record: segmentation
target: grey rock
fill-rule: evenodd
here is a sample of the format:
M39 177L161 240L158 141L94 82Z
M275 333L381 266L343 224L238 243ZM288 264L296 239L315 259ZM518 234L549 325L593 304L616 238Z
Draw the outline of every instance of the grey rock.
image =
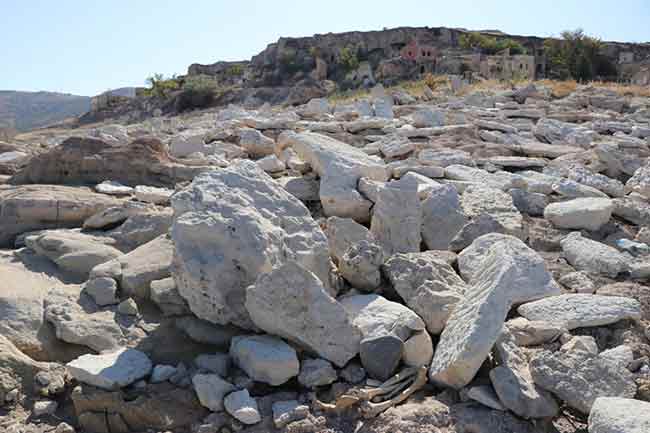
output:
M93 298L93 299L98 306L103 306L116 304L120 301L117 297L117 283L113 278L105 277L101 277L88 280L84 286L84 292Z
M390 378L399 364L403 354L404 344L402 340L396 336L392 335L383 335L362 340L360 346L360 356L362 364L369 376L379 380L384 381Z
M203 354L199 355L195 358L194 363L198 369L208 371L216 374L222 377L227 377L231 361L227 353L217 353L215 354Z
M378 200L374 208L370 231L387 256L397 253L420 252L422 212L420 201L417 195L417 190L409 187L400 188L386 187L380 191Z
M235 390L234 386L217 375L213 374L195 374L192 379L193 386L201 405L215 412L222 411L224 408L224 399L227 394Z
M272 404L273 423L275 427L280 429L283 428L290 423L304 419L309 415L309 407L301 404L296 400L289 400L287 401L278 401Z
M627 259L619 252L613 248L593 240L582 237L579 232L574 232L564 238L560 243L564 256L571 265L578 270L582 270L594 274L600 274L613 278L628 268Z
M247 389L236 391L227 395L224 400L224 406L227 412L235 418L244 424L250 425L259 423L262 418L258 408L257 401L251 397Z
M177 371L176 367L169 365L159 364L154 366L153 370L151 374L150 381L152 383L159 383L164 382L170 379Z
M467 397L475 401L480 403L485 406L495 410L504 411L507 409L499 402L499 398L492 387L493 386L487 385L482 385L480 386L473 386L467 390Z
M328 385L334 382L337 378L337 374L329 361L322 359L305 359L301 364L300 373L298 377L298 382L303 386L307 388L315 388L315 387Z
M384 254L382 249L376 244L364 240L352 245L346 252L339 263L339 270L342 276L354 287L360 290L370 292L378 288L381 282L381 275L380 268L384 261Z
M530 321L523 317L517 317L506 322L506 326L514 338L515 342L518 346L535 346L550 342L555 340L568 331L563 323L556 323L545 321Z
M338 264L347 250L353 245L361 241L374 239L368 229L364 226L349 218L340 218L335 216L327 219L325 232L327 236L331 256Z
M589 433L644 433L650 430L650 403L629 398L605 397L599 397L595 401L589 414L588 423Z
M432 190L427 198L422 204L422 239L429 250L445 250L449 248L451 242L457 234L468 221L462 210L459 196L455 188L450 185L444 185Z
M602 226L608 222L611 217L614 206L611 200L598 198L579 198L564 202L553 203L547 206L544 211L544 217L552 222L555 227L563 229L584 229L594 231L599 230Z

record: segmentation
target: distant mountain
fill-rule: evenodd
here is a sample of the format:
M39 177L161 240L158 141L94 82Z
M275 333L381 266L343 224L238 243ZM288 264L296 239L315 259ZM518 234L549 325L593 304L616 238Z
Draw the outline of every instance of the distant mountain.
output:
M19 131L26 131L60 122L68 118L78 116L90 110L91 102L90 97L50 92L0 91L0 128L14 128Z

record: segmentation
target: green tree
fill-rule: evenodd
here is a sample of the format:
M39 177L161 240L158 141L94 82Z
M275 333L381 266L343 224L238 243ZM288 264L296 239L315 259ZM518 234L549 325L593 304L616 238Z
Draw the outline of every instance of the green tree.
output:
M487 36L477 32L472 32L461 35L459 43L462 49L478 49L488 55L493 55L506 49L510 49L510 54L513 55L526 54L526 49L522 44L510 38L502 39L498 39L494 37Z
M164 78L163 74L156 73L146 79L146 82L150 87L144 91L147 96L151 96L163 99L167 98L172 92L179 89L179 85L178 81L175 76L167 79Z
M340 50L339 55L339 62L347 72L355 70L359 67L359 60L355 49L349 46L346 46Z
M562 31L560 39L547 39L544 44L544 48L547 59L549 77L559 79L574 79L580 81L589 81L599 77L611 77L615 72L615 68L610 61L602 52L603 45L599 38L586 35L582 29Z

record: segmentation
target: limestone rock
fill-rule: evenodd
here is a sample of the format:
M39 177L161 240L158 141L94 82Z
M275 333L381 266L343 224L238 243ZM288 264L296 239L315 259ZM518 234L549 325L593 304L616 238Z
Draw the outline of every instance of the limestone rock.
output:
M449 249L451 241L467 222L467 218L464 214L460 204L460 198L455 188L450 185L444 185L432 190L427 198L422 204L422 239L429 250L444 250Z
M253 283L257 277L293 259L312 272L329 288L330 262L326 236L312 218L307 208L276 183L253 163L244 161L221 170L202 174L195 179L190 187L174 195L172 202L175 214L172 236L174 243L173 275L179 292L187 300L191 310L202 319L221 324L231 323L247 328L253 327L244 305L246 286Z
M628 268L627 259L619 252L613 248L593 240L582 237L579 232L574 232L563 239L560 243L564 256L571 265L578 270L582 270L590 273L603 275L613 278Z
M537 385L551 392L570 406L588 415L597 397L613 397L632 398L636 392L636 385L632 374L625 369L617 367L607 360L581 352L566 353L560 351L553 353L544 350L535 355L530 362L530 368L533 379Z
M357 189L357 182L362 177L385 182L388 178L388 171L384 165L371 158L360 150L341 142L319 134L311 133L284 133L278 140L282 147L292 147L299 157L310 164L321 179L320 192L320 197L324 212L328 216L335 216L352 218L360 222L365 222L370 220L369 209L373 204L361 196Z
M172 162L164 145L157 138L145 137L137 139L127 145L115 146L103 140L87 137L71 137L49 151L34 157L25 167L11 178L11 184L96 184L108 179L130 186L142 185L165 186L192 179L195 175L207 168L199 166L192 167Z
M243 148L253 157L262 157L273 154L275 146L274 140L264 135L260 132L254 129L248 128L242 128L239 132L239 145Z
M28 186L18 186L0 190L0 246L5 247L11 246L16 236L24 232L45 229L80 227L85 219L105 209L119 204L119 200L109 196L92 192L89 188L46 185L32 185Z
M449 265L441 261L433 254L429 252L421 253L397 254L391 257L382 268L396 291L411 309L423 319L429 332L436 335L442 331L454 307L462 298L467 288L462 280Z
M513 337L515 342L519 346L535 346L550 342L555 340L568 331L563 323L558 324L547 321L530 321L523 317L517 317L506 322L506 326Z
M300 373L298 377L298 382L303 386L307 388L314 388L320 386L328 385L337 380L337 373L329 362L323 359L306 359L301 364Z
M142 185L137 185L134 190L136 199L142 202L148 203L159 204L165 204L169 203L170 198L174 191L166 188L162 188Z
M650 164L648 164L642 167L641 167L635 171L633 176L629 179L625 185L625 192L629 194L634 192L640 194L650 200Z
M299 363L295 350L278 338L263 335L244 337L236 337L231 340L230 354L235 364L245 371L248 376L254 380L267 383L274 386L280 385L299 374Z
M354 287L363 291L371 292L377 288L381 282L381 275L380 268L384 261L383 249L376 244L363 240L352 245L346 252L339 263L339 270L342 276Z
M261 275L253 285L249 286L246 292L245 306L254 324L265 331L291 340L341 367L358 353L361 334L348 317L343 306L328 294L320 280L312 273L294 262L288 262L269 273Z
M49 364L35 361L17 349L5 336L0 334L0 407L11 398L11 392L15 393L19 390L27 394L31 394L35 391L34 387L35 383L34 378L39 372L49 370Z
M98 355L85 355L67 364L67 369L74 378L81 382L107 390L112 390L127 386L144 377L149 374L152 368L152 363L144 353L134 349L123 348L116 351L105 353Z
M407 366L416 367L426 366L430 364L433 357L433 344L429 333L425 331L416 332L407 340L404 343L402 359L403 363Z
M499 190L481 185L472 185L466 189L461 198L461 204L465 215L469 218L479 217L482 214L488 214L504 227L505 233L519 238L523 238L523 223L521 215L513 203L512 198L509 194Z
M403 356L404 344L403 340L394 335L382 335L363 339L360 344L360 356L361 362L368 375L383 382L389 379L393 374L400 362Z
M150 296L152 301L158 305L158 306L166 316L177 316L189 314L190 311L184 298L179 294L174 281L173 278L170 277L159 280L155 280L150 283Z
M367 228L353 220L349 218L341 218L333 216L327 219L325 232L328 239L329 249L333 259L339 263L346 252L351 246L361 241L367 240L371 240L372 236Z
M641 306L639 302L631 298L581 294L567 294L539 300L521 305L517 310L521 315L530 320L548 320L558 323L564 323L568 330L584 327L607 325L625 319L641 319Z
M464 299L457 303L440 337L429 372L429 378L434 383L459 389L471 381L490 352L501 332L507 314L513 303L554 295L559 292L559 288L545 267L542 258L516 238L505 235L486 235L476 240L471 249L483 252L473 261L475 269L470 278L472 285L465 293ZM495 236L501 236L501 241L485 242Z
M224 406L227 412L235 418L245 424L250 425L255 424L261 421L261 417L256 400L250 396L249 391L245 389L239 391L233 392L226 396L224 400Z
M222 411L224 408L224 399L227 394L235 390L234 386L217 375L215 374L196 374L192 379L193 386L201 404L212 411Z
M113 305L119 303L119 299L117 297L117 284L113 278L105 277L101 277L88 280L84 286L84 292L93 298L96 304L99 306Z
M564 202L553 203L547 206L544 211L544 217L552 222L554 226L563 229L583 229L595 231L608 222L611 216L614 206L611 200L598 198L579 198Z
M291 400L287 401L279 401L272 404L273 422L275 427L281 429L291 422L298 421L307 417L309 413L309 407L305 405L301 405L297 400Z
M95 191L105 194L119 196L126 195L130 195L134 192L132 187L126 186L118 182L112 181L105 181L100 183L95 186Z
M378 201L375 205L370 230L377 242L384 250L387 256L397 253L420 252L421 235L422 213L420 202L416 189L387 187L381 190Z
M531 375L525 353L516 345L515 339L506 328L495 345L496 352L500 362L498 366L490 371L490 378L495 391L504 406L523 418L543 418L556 416L559 409L557 404L550 394L536 386Z
M27 236L24 243L39 255L45 256L54 262L61 269L86 279L92 269L98 265L119 257L124 254L103 240L92 236L74 232L60 231L45 231L38 234Z
M644 433L650 430L650 403L629 398L605 397L598 397L592 406L588 421L589 425L589 433Z

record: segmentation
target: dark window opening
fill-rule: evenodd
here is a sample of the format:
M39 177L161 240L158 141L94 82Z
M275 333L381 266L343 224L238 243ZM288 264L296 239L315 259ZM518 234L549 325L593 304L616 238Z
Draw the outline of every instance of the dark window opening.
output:
M420 73L423 74L425 73L425 68L426 67L422 66L420 68Z

